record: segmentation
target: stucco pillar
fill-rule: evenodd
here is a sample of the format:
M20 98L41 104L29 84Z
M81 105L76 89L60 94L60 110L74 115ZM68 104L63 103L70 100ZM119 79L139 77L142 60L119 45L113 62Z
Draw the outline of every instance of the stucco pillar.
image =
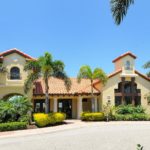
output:
M80 116L83 110L82 105L82 97L79 96L77 102L77 118L80 119Z
M97 106L98 108L97 103L97 98L96 96L94 101L95 103L95 112L97 112L98 111Z
M54 106L53 111L56 112L57 112L57 98L54 98Z

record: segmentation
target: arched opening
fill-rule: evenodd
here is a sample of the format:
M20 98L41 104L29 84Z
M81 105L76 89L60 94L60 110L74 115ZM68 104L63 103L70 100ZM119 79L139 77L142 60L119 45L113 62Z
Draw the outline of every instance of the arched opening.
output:
M20 74L20 69L17 67L12 67L10 71L10 79L13 80L17 80L21 79Z
M11 93L6 95L1 99L6 101L7 100L8 100L13 97L18 96L24 96L22 94L16 93Z
M137 84L135 83L135 79L133 78L132 77L131 81L126 81L123 79L121 80L123 81L118 84L118 89L115 89L115 104L116 106L125 104L126 105L132 104L133 105L138 106L136 105L141 105L141 90L139 89L137 89Z

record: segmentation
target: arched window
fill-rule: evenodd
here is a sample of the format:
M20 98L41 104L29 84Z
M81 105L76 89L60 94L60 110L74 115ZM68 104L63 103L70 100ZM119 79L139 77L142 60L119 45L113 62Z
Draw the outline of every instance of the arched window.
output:
M15 80L21 79L20 76L20 69L17 67L12 67L10 71L10 79Z
M130 61L126 61L126 70L130 70L131 68L131 66Z

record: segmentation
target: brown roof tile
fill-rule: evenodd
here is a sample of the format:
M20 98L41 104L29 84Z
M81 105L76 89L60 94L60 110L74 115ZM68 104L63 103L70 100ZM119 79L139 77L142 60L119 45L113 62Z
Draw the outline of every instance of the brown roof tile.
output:
M112 61L113 63L128 55L129 55L135 59L137 58L134 54L130 52L126 52L126 53L118 57Z
M53 78L49 78L49 94L52 95L70 95L87 94L91 94L91 85L90 80L86 79L82 79L81 82L82 83L78 83L76 78L71 78L72 85L70 91L67 91L63 80L55 78L51 77ZM41 79L40 79L35 82L34 95L40 95L44 94L45 89L45 85L43 80ZM100 92L94 88L94 94L100 94Z
M3 57L13 53L17 53L22 56L28 59L30 59L34 60L36 59L26 54L15 48L8 50L1 53L0 52L0 57Z

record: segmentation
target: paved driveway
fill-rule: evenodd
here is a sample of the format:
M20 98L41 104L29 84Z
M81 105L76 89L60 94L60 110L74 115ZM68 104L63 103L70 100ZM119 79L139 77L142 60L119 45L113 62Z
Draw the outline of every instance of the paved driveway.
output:
M64 130L58 130L54 132L50 131L41 133L37 130L37 134L22 134L16 136L0 137L0 150L136 150L136 144L140 143L144 146L144 150L150 150L150 122L112 122L106 123L102 122L104 123L76 123L76 125L71 125L73 124L67 125L69 129L65 128ZM47 130L49 130L48 127Z

